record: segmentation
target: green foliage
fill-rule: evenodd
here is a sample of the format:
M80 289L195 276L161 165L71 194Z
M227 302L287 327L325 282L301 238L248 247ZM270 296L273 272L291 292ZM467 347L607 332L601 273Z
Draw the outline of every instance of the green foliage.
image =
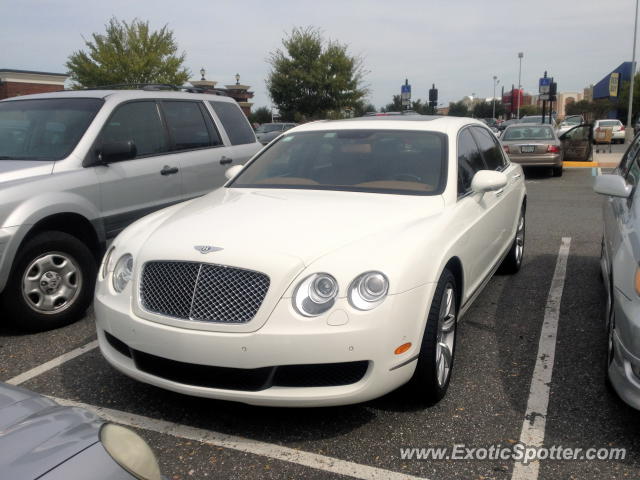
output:
M158 31L150 31L149 23L135 19L130 23L120 21L113 17L106 26L105 34L94 33L91 40L84 40L88 51L77 51L70 55L66 64L70 74L70 78L82 87L93 87L101 85L141 83L161 83L181 85L189 79L189 71L182 65L186 57L184 51L180 56L176 53L178 48L173 36L173 32L165 26Z
M392 102L381 108L381 112L393 112L402 111L403 109L400 95L393 95L392 100Z
M451 116L464 117L469 116L469 111L467 106L461 101L457 102L450 102L449 107L449 111L448 115Z
M366 96L367 90L363 85L364 71L361 58L347 54L347 45L330 40L325 40L318 29L308 28L294 28L282 42L284 49L279 49L271 53L268 61L272 68L266 80L266 85L271 98L280 111L283 119L290 120L299 120L323 118L331 111L340 112L346 107L353 107Z
M265 106L255 109L250 115L249 118L250 123L256 123L260 124L265 123L270 123L272 119L271 110Z
M598 99L591 102L585 100L569 103L565 109L566 115L583 115L587 123L591 123L595 119L605 118L608 112L617 107L609 101L604 99ZM630 89L627 85L627 91Z
M542 108L536 105L521 105L520 108L520 117L527 115L541 115L542 111ZM548 106L547 108L547 114L548 112Z
M628 109L630 88L630 82L624 81L620 87L617 102L613 103L610 109L618 108L618 116L625 124L626 122ZM634 82L634 89L632 107L633 116L637 118L640 111L640 73L635 75Z
M476 104L473 109L473 117L478 118L494 118L493 106L493 102L482 102ZM496 101L495 104L495 118L497 118L505 113L504 104L503 106L502 102Z
M354 115L355 117L359 117L364 115L365 113L370 112L377 112L377 110L375 106L371 103L365 103L364 101L360 101L355 104L354 110L355 108Z

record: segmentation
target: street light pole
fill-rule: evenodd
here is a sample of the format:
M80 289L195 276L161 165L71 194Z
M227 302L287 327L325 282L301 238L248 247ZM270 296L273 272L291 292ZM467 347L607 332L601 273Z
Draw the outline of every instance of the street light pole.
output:
M521 97L521 70L522 64L523 52L519 52L518 54L519 62L519 79L518 84L517 105L517 117L515 118L519 119L520 117L519 113L520 109Z
M497 80L497 76L494 75L493 78L493 109L492 118L496 118L495 115L495 104L496 90Z
M634 80L636 67L635 63L636 49L637 29L638 19L638 6L639 0L636 0L636 5L634 21L634 26L633 49L632 58L631 73L630 88L628 109L627 124L627 129L625 133L625 139L626 143L630 143L633 138L632 119L632 106L634 90Z

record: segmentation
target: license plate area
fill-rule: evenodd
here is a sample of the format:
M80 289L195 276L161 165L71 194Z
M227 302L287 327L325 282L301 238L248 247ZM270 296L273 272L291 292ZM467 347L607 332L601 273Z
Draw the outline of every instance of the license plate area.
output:
M534 153L535 149L535 146L521 146L521 153Z

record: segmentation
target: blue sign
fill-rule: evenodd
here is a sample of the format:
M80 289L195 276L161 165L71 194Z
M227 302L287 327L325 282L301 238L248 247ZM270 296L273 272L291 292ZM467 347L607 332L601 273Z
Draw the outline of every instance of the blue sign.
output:
M410 94L411 92L411 85L409 85L403 84L401 87L401 93L405 93Z
M545 94L549 93L550 87L552 80L552 78L544 77L539 79L539 93L544 94Z

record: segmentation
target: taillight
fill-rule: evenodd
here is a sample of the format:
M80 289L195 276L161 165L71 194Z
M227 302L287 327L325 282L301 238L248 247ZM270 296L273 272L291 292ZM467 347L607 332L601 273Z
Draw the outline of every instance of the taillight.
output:
M508 145L503 145L504 152L508 154L510 153Z
M625 129L624 125L621 125L619 130L622 131L626 130Z
M547 152L550 153L557 153L559 152L559 148L557 146L553 145L549 145L547 149Z

